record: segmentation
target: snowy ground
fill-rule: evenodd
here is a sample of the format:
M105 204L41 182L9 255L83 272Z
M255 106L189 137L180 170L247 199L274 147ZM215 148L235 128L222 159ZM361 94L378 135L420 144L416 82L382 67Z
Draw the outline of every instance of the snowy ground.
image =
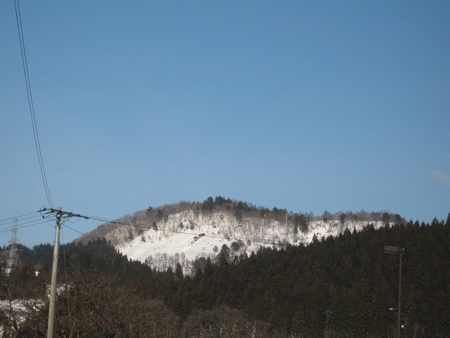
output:
M16 299L11 301L5 300L0 300L0 312L4 313L11 323L15 323L19 326L24 322L31 311L35 311L40 309L45 305L44 301L31 299L29 300L20 300ZM3 337L4 333L4 328L0 325L0 336Z
M169 266L173 267L179 262L184 269L189 268L189 263L201 257L216 257L224 244L229 248L236 246L236 242L241 242L241 247L237 252L231 251L231 255L238 254L244 252L250 253L257 250L261 247L278 247L284 244L310 244L315 235L319 240L323 237L336 236L348 229L359 231L363 229L369 222L358 221L350 221L343 224L337 221L332 221L325 223L321 221L312 221L309 225L309 231L305 233L294 231L293 223L285 223L274 220L257 218L245 218L239 221L231 213L211 213L206 215L190 210L171 215L157 223L155 227L149 227L143 231L129 226L119 227L108 236L116 242L116 248L123 254L134 260L145 262L158 269L166 270ZM376 229L384 225L380 222L370 222Z

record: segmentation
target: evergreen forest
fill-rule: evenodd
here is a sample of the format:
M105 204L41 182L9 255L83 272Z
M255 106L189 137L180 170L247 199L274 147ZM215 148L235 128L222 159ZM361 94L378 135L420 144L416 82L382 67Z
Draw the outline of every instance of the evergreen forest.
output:
M255 253L231 258L219 254L216 260L201 259L196 262L196 273L192 275L184 274L180 266L161 272L121 255L105 240L62 245L60 251L57 302L56 306L55 335L61 337L361 337L394 337L396 332L399 262L399 256L385 254L382 247L389 245L405 248L402 258L402 337L450 337L450 214L446 221L433 220L430 224L411 222L375 229L370 225L360 232L346 231L338 237L318 238L308 245L288 246L283 249L263 248ZM44 337L47 329L48 303L48 284L50 280L53 246L46 244L28 248L20 245L20 258L16 267L9 275L2 272L0 288L0 325L6 337ZM17 302L21 304L20 311L12 310Z

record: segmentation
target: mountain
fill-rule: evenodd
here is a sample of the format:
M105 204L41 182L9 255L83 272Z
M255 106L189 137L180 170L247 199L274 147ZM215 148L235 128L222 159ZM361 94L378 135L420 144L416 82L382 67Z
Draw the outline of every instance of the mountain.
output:
M230 201L220 204L208 200L203 203L183 203L142 211L95 229L97 235L109 235L119 245L132 247L138 236L161 236L153 242L162 242L171 227L183 216L189 224L188 229L174 231L173 240L177 234L193 235L206 222L204 229L232 229L235 238L223 238L231 243L227 251L224 245L215 255L219 256L216 262L202 258L193 263L192 270L186 271L179 265L172 269L156 271L147 265L119 253L105 239L87 242L85 246L72 243L61 245L60 280L71 287L57 297L55 331L60 337L69 332L79 336L139 335L144 332L153 336L180 337L206 336L261 337L388 337L396 335L396 306L398 299L399 271L402 271L402 306L401 310L402 336L415 337L450 337L448 318L450 300L448 258L450 254L450 213L446 222L435 219L430 224L407 222L398 224L398 217L385 213L324 213L321 218L310 214L291 214L279 209L256 208L243 202ZM19 265L9 276L0 274L0 298L8 301L0 304L7 315L0 315L0 325L11 336L45 336L48 297L42 287L49 280L52 269L52 246L48 244L20 251ZM236 255L245 249L250 250L251 245L237 238L244 236L252 218L260 220L252 224L254 229L262 228L266 219L269 235L280 234L280 242L263 243L256 253ZM26 304L30 314L17 325L21 313L14 313L15 299L42 300L45 307L40 311L34 311L35 300ZM384 254L385 245L402 247L404 253L400 257ZM198 233L192 247L206 238L222 238L224 234L211 235ZM320 237L319 228L325 235L328 224L333 224L330 231L344 232L336 236ZM311 244L304 246L299 238L310 235ZM226 216L238 229L226 227ZM288 239L298 239L294 245L287 245ZM168 250L168 243L161 245L161 250ZM166 265L172 264L166 251ZM180 253L184 246L178 241ZM379 223L389 223L376 229ZM35 275L36 267L41 273Z
M305 245L323 237L336 236L346 231L360 231L371 223L377 230L393 219L402 220L398 217L385 212L370 213L362 212L354 214L349 212L332 214L326 212L320 218L310 214L288 213L285 209L256 207L249 203L218 197L214 198L210 197L202 203L194 202L183 202L140 211L113 222L102 225L77 241L86 242L94 238L106 238L117 250L131 259L145 262L156 269L162 271L180 264L184 271L194 273L197 267L193 262L203 258L215 259L219 255L224 255L229 258L245 253L255 252L262 247L282 248L288 245Z

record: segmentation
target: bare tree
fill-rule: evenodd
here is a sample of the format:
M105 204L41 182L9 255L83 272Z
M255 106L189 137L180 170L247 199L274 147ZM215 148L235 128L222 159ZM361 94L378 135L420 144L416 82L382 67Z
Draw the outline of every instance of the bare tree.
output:
M225 338L242 337L269 337L270 325L262 322L247 320L241 310L233 309L227 306L220 306L210 310L195 312L184 321L181 334L182 337L221 337Z
M118 277L106 276L100 276L87 271L77 271L65 287L65 291L60 294L56 305L55 334L60 337L111 337L115 336L138 337L167 337L176 336L178 329L178 317L171 312L160 300L144 299L135 294L132 289L120 285ZM42 327L42 313L33 316L19 329L18 333L25 336L41 336L45 331L45 327Z

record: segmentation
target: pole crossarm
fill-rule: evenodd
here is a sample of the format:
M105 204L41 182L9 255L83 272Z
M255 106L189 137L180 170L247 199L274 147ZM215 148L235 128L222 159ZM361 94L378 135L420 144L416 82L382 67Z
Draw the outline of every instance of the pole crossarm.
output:
M52 208L45 208L39 211L46 211L50 213L57 213L57 215L69 217L77 217L87 219L89 219L89 217L83 215L65 211L60 210Z
M391 254L403 254L405 250L402 248L394 246L384 246L384 253Z

